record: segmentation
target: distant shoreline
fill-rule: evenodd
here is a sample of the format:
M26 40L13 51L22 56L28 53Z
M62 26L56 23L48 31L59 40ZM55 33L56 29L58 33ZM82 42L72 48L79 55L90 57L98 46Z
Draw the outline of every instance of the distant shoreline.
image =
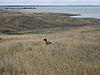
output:
M4 9L6 10L1 10L2 13L9 13L9 12L13 14L14 13L18 14L19 13L43 13L41 14L46 13L50 13L55 14L59 15L57 14L64 16L68 16L66 17L70 16L68 17L75 16L80 16L82 14L77 14L65 13L58 13L46 12L20 12L8 10ZM24 8L11 8L14 9L26 9ZM8 9L10 9L9 7Z
M0 8L1 10L8 9L37 9L34 7L12 7L14 8L8 7L4 7L6 8Z

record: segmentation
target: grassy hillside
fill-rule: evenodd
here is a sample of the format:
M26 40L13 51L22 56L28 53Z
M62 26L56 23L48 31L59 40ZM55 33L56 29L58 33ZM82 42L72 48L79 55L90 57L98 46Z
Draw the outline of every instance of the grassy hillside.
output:
M100 19L92 19L82 18L84 19L78 18L71 18L69 17L75 14L71 14L55 13L24 13L16 12L18 13L14 12L1 12L0 15L0 33L9 34L23 34L36 33L34 34L39 33L52 33L54 29L54 33L56 30L57 32L58 30L59 32L59 28L63 28L62 29L60 29L61 30L64 28L67 27L69 29L68 27L75 27L89 25L96 25L100 24Z
M21 29L21 23L27 22L26 21L22 22L22 20L25 18L21 19L20 20L20 16L24 16L28 15L27 18L30 15L33 15L33 13L20 13L16 15L15 13L15 16L18 18L11 23L10 22L14 19L6 18L12 15L14 16L14 13L12 14L8 13L11 15L6 14L4 15L0 15L1 16L7 16L2 20L4 20L7 22L0 21L1 24L2 22L1 28L0 26L1 31L5 28L9 29L8 28L12 30L14 28L10 28L13 26L15 22L18 23L15 28L14 31L18 34L22 31L21 34L25 33L31 30L30 34L31 33L34 32L35 34L34 34L20 35L5 35L9 33L6 33L1 32L0 37L0 75L100 75L100 28L99 19L78 19L67 17L66 16L67 20L65 21L64 16L57 16L57 19L54 21L51 18L50 22L47 22L48 24L49 25L40 23L41 26L37 27L39 24L37 24L35 28L34 24L39 22L32 21L32 24L29 25L38 31L33 31L33 29L27 28L24 30L24 25ZM52 41L54 41L54 44L49 45L45 45L43 42L43 39L46 38ZM58 18L59 17L63 18L57 23L55 23L55 22ZM49 27L46 28L43 27L44 30L41 30L43 25L44 26L48 25L47 26ZM48 20L49 21L50 18L46 18L46 19L41 22L43 22ZM54 26L54 25L58 24L58 27ZM36 34L37 33L39 33L39 31L42 33L40 34ZM50 26L49 23L53 22L52 23ZM64 23L66 22L66 24L64 27ZM42 17L46 17L44 16L42 14ZM21 31L17 30L17 26L19 30ZM38 13L39 15L40 17L40 13ZM9 26L7 23L8 23L9 21ZM46 34L42 34L43 33L47 33ZM13 24L13 25L10 25L10 24ZM50 29L48 30L47 28L48 28ZM52 30L53 32L53 33L51 32ZM35 15L37 14L36 12ZM5 20L10 20L8 21ZM61 24L62 22L62 25L59 24ZM11 34L12 34L12 32L10 33ZM68 26L67 24L68 22Z

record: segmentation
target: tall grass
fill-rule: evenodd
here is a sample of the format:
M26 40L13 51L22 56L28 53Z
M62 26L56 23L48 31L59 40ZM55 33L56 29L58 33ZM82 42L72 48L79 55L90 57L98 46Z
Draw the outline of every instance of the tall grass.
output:
M0 75L100 75L100 33L99 35L100 31L99 30L100 26L85 26L81 28L81 27L71 29L68 31L69 30L64 30L63 32L48 34L39 34L21 35L1 35L0 38L2 38L2 42L0 42ZM44 39L42 38L47 38L52 41L54 41L54 44L49 45L45 45L42 40Z

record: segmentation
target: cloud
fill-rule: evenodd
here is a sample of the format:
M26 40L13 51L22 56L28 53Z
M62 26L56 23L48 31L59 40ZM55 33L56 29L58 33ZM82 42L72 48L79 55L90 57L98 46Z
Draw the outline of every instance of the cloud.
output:
M100 0L0 0L0 4L100 4Z

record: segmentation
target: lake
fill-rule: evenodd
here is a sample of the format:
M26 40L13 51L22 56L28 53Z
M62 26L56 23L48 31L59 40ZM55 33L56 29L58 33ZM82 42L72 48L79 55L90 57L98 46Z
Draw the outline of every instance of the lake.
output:
M41 5L36 5L34 6L36 9L6 9L8 12L8 10L11 11L24 12L46 12L59 13L67 13L76 14L80 14L80 16L76 16L74 17L88 18L100 18L100 6L98 5L99 6L91 5L90 6L88 5L84 6L86 5L71 5L73 6L69 5L59 6L55 6ZM0 7L1 8L10 7L8 8L17 7L34 7L32 5L15 5L17 6L12 5L6 6L7 5L3 6L5 5L1 6Z

